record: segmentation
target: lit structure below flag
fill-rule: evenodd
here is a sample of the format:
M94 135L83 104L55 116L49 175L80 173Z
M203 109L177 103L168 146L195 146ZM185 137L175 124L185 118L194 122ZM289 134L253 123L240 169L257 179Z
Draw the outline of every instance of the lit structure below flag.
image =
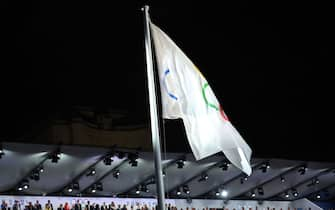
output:
M194 155L197 160L201 159L222 151L231 163L248 175L252 172L250 165L250 160L252 151L248 145L231 123L222 108L205 78L192 62L176 45L165 33L152 23L150 23L151 30L158 66L161 90L163 119L173 119L182 118L185 127L188 140Z

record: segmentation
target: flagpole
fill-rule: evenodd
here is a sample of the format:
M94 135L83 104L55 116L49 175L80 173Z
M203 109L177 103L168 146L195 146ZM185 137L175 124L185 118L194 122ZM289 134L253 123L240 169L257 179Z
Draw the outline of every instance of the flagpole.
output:
M155 80L154 76L153 63L152 51L151 40L150 28L149 23L150 19L149 14L149 6L145 5L142 9L144 10L145 16L144 22L145 41L146 61L148 82L149 98L151 129L152 141L154 157L156 182L157 200L158 210L164 210L164 188L162 170L160 144L160 137L158 120L158 116L156 96Z

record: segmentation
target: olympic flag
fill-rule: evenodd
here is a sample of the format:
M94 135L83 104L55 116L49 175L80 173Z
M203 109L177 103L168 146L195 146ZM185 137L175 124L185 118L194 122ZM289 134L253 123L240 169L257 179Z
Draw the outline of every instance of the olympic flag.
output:
M152 23L150 23L151 32L157 61L161 88L162 108L163 119L175 119L180 118L182 119L186 130L186 134L193 153L197 160L201 159L222 151L231 163L248 175L252 172L250 165L250 160L252 151L248 145L231 123L219 103L208 83L202 74L192 62L164 32Z

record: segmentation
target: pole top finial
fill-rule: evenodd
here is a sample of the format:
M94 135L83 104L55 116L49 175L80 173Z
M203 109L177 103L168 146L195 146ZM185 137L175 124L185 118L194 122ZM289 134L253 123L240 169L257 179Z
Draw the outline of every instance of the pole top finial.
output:
M141 9L141 11L143 11L147 10L148 11L149 10L149 6L148 5L144 5Z

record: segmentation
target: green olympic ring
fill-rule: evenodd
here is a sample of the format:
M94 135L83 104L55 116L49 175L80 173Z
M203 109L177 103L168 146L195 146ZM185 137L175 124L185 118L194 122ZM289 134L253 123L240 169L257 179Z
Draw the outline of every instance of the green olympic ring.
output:
M202 88L202 92L203 98L207 106L208 106L215 109L215 110L219 111L219 107L218 107L215 105L211 103L209 103L206 97L206 95L205 91L207 87L209 87L208 83L205 83L203 87Z
M229 121L228 117L227 116L224 112L221 106L220 107L220 104L218 108L215 104L209 103L206 97L206 93L205 92L207 87L209 87L208 83L205 83L203 87L202 88L202 92L203 98L207 106L212 108L216 110L217 111L219 111L221 115L225 120Z

